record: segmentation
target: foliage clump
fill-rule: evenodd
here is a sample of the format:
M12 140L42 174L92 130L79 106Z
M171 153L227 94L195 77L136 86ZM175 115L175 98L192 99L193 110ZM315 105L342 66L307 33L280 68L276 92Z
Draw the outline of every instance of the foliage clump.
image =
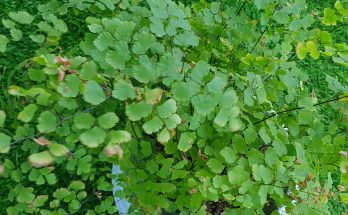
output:
M214 213L237 214L264 214L273 205L284 208L289 214L328 214L327 199L336 198L348 203L348 194L344 192L347 181L347 153L343 149L346 142L347 114L345 101L347 89L336 78L327 76L329 89L336 95L332 98L319 98L307 89L308 76L297 67L297 61L307 58L315 60L321 57L328 57L335 63L348 66L348 46L344 43L336 43L331 36L337 28L347 24L348 6L346 1L337 1L333 8L325 8L322 14L309 13L304 0L285 1L263 0L236 2L225 1L208 3L204 1L188 5L167 0L124 1L114 0L69 1L64 4L54 0L39 6L39 13L34 16L25 11L13 11L1 21L11 36L0 35L0 52L5 52L8 43L20 41L24 36L41 46L25 64L26 74L31 86L8 86L8 94L19 98L21 109L13 118L0 110L0 150L1 156L0 174L8 185L8 197L3 201L7 214L116 214L118 209L113 204L111 177L111 163L118 164L125 173L117 177L124 190L114 193L132 203L130 213L149 213L174 212L199 214ZM84 17L86 29L78 47L66 53L60 46L69 30L66 16L72 23ZM323 123L325 114L317 108L322 105L330 105L335 111L330 124ZM342 174L338 192L334 187L330 174L339 168ZM26 35L22 29L37 28L37 34ZM250 15L246 9L255 11Z

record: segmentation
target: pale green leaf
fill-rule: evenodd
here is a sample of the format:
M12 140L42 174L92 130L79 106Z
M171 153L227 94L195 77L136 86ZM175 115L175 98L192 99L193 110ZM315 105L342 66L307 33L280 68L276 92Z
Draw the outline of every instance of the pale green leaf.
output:
M85 85L85 88L83 96L84 100L89 103L95 105L97 105L105 101L106 99L105 93L103 89L98 83L93 80L90 80L92 81L88 81Z
M18 23L23 24L31 24L32 20L33 22L34 17L27 12L25 11L20 11L16 12L11 12L9 13L9 17Z
M0 35L0 52L2 53L6 51L7 44L9 43L9 39L5 36L4 35Z
M229 147L224 147L220 152L220 153L224 158L226 162L226 163L231 164L237 159L237 157L233 150Z
M266 184L270 184L273 180L273 172L268 168L262 165L254 164L252 166L253 177L254 177L256 181L262 181Z
M185 152L189 150L192 146L192 145L194 142L196 137L195 133L185 132L187 133L182 133L179 140L178 147L179 150Z
M17 119L18 119L24 122L26 122L26 123L31 121L38 108L37 105L33 104L30 104L23 108L23 110L18 114Z
M137 103L133 103L127 106L126 107L126 114L131 121L137 121L148 116L152 111L152 107L151 105L144 102L141 102Z
M90 62L85 62L82 66L81 70L79 71L80 77L81 79L86 80L90 80L94 78L97 74L97 66L95 62L93 61L88 61Z
M150 134L157 132L163 127L163 123L159 117L155 117L149 121L147 121L147 122L143 124L142 128L144 129L145 133Z
M70 75L65 76L65 78L63 82L60 82L59 86L58 86L57 90L62 96L67 97L75 97L79 94L80 90L80 79L75 75L72 74Z
M134 99L136 96L135 89L132 85L132 84L125 81L124 80L120 80L114 85L114 89L112 92L113 97L122 101L129 99Z
M105 138L106 138L106 134L103 130L96 126L86 131L79 136L79 138L82 144L83 144L90 148L96 148L103 143Z
M10 31L11 36L13 41L18 41L22 39L23 35L22 31L18 29L14 28L13 27Z
M53 115L50 111L46 111L42 113L41 113L38 119L38 123L37 128L41 133L48 133L55 130L56 129L57 119L55 115Z
M44 152L34 153L36 154L31 154L28 158L29 161L32 166L38 168L47 166L53 163L54 159L52 155L47 151L42 151Z
M61 144L56 143L52 142L54 143L49 143L48 146L49 151L53 156L58 157L64 156L68 154L69 150L66 146Z
M111 131L109 134L110 138L110 142L113 143L117 143L117 144L121 143L128 142L131 140L131 134L129 132L121 130L117 130L119 131Z
M5 111L1 110L0 111L0 127L4 127L5 122L6 118L6 114Z
M176 111L177 110L176 101L174 99L170 99L164 102L164 103L157 107L158 115L159 117L164 118L168 118L173 115Z
M12 137L11 139L11 137L3 133L0 133L0 153L6 153L8 152L10 148L9 149L11 142Z
M116 114L112 112L108 112L99 117L98 118L97 120L100 127L104 129L109 129L113 127L119 122L119 118Z
M249 174L245 169L243 166L239 165L229 170L227 174L228 174L228 177L229 181L232 185L236 184L240 184L247 180L249 178Z
M73 121L74 125L77 129L87 129L91 128L94 124L95 122L95 118L89 113L82 113L75 117L74 117Z
M307 53L307 49L303 43L298 43L296 47L296 51L297 57L301 60L302 60L306 57Z
M210 169L213 172L217 174L220 174L223 170L225 168L223 164L218 160L214 158L212 158L208 160L206 164Z

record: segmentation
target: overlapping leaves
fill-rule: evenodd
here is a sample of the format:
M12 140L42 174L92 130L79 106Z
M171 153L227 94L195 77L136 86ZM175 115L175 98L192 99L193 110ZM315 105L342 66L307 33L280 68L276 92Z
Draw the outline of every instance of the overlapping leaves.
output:
M347 44L334 44L328 31L311 28L315 21L312 14L305 13L305 1L254 1L255 7L261 14L258 22L242 13L244 6L237 3L195 3L192 8L166 0L148 0L143 4L106 0L65 4L56 2L40 7L44 21L38 23L39 31L47 33L46 42L57 46L59 36L68 30L66 24L50 11L58 8L62 15L69 7L84 11L90 15L86 20L89 29L79 47L85 56L65 57L48 54L48 50L38 52L32 63L29 75L34 82L29 89L14 86L9 89L9 94L25 98L22 110L15 117L19 120L12 124L15 135L0 131L0 153L9 153L12 144L23 141L21 148L28 156L19 168L10 159L4 160L3 174L19 184L11 192L8 198L21 204L34 202L34 205L10 207L9 212L25 206L27 210L49 214L48 210L39 208L45 204L56 213L76 213L83 207L85 197L95 195L101 202L86 213L116 213L112 198L103 196L105 191L111 195L112 186L104 171L110 171L110 163L117 163L125 173L118 179L125 191L114 194L133 199L134 206L149 214L160 208L168 212L180 211L204 214L220 203L227 204L232 214L246 214L251 211L262 211L268 201L275 201L278 206L286 203L288 212L301 215L311 207L317 210L326 210L326 202L332 186L328 175L327 185L323 185L320 167L327 171L333 170L329 164L345 141L345 135L336 136L339 129L322 123L315 93L310 94L306 89L307 78L291 60L293 55L303 60L309 55L313 60L323 56L332 56L333 61L345 65L347 61ZM58 186L57 170L62 170L65 175L74 179L69 185L55 188L52 194L42 195L31 187L25 187L19 182L27 176L38 185L46 184ZM11 20L2 21L9 30L13 41L19 41L23 35L15 26L19 24L29 24L35 20L26 12L9 13ZM322 22L325 26L336 25L347 18L347 7L339 1L333 9L324 9ZM337 80L328 78L330 89L337 93L345 89ZM0 52L5 51L9 39L0 35ZM88 193L85 184L92 182L100 192ZM288 196L283 190L297 185L300 191ZM6 114L0 112L0 128L8 122ZM344 104L334 104L334 108L346 116ZM346 174L346 160L340 164L342 174ZM296 198L301 206L293 206L290 202ZM38 35L32 40L42 42Z

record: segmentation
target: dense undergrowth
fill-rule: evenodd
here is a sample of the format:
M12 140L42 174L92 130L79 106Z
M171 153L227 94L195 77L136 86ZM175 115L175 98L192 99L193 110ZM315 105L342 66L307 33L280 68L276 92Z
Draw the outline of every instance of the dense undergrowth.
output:
M176 1L180 6L164 0L160 6L154 1L140 1L137 7L123 1L106 1L104 7L73 5L75 1L57 2L57 5L71 4L67 11L57 15L65 24L68 30L57 37L50 37L48 31L44 43L34 43L29 36L40 32L35 25L20 25L23 32L22 40L9 42L5 53L0 53L0 109L6 113L6 122L0 133L13 138L9 152L0 155L0 164L6 167L1 179L0 209L10 214L36 213L47 214L117 214L111 195L111 163L118 163L129 174L120 179L127 184L124 195L133 203L134 211L159 212L159 208L169 212L218 213L224 210L231 214L261 213L269 209L267 205L285 206L290 214L338 214L347 211L345 193L339 195L346 183L345 160L338 154L346 151L345 102L325 102L346 95L347 65L332 62L331 53L335 58L339 51L347 56L347 47L336 45L347 41L346 15L335 25L322 22L325 8L335 9L335 1L308 1L307 7L300 1L269 1L244 1L212 3L189 1ZM36 6L47 1L14 1L6 0L1 2L0 17L8 17L9 12L26 11L35 16L32 23L37 23L44 19ZM166 19L170 17L177 26L165 31L161 30L159 22ZM36 114L23 113L23 108L35 103L39 108ZM267 111L284 111L295 107L301 108L275 117ZM278 22L282 14L276 14L283 9L289 11L289 20ZM9 29L0 25L0 35L12 38ZM296 21L302 21L303 27L293 26L294 35L286 30ZM113 41L119 45L114 48L106 32L116 31ZM333 41L330 45L322 37L329 30ZM174 13L169 16L160 8L166 4ZM115 26L107 27L116 17L121 33ZM45 90L33 96L29 91L34 88ZM50 163L42 164L42 159L49 157ZM284 133L283 124L288 128L289 135ZM31 153L39 157L28 159ZM320 58L316 60L316 52L320 52ZM337 77L342 86L333 81ZM334 47L338 52L323 47ZM57 122L47 126L46 121ZM328 83L326 75L333 77ZM52 97L44 98L47 92ZM348 8L345 0L341 3ZM317 19L309 18L310 13ZM299 185L300 191L293 189ZM292 194L286 195L288 189Z

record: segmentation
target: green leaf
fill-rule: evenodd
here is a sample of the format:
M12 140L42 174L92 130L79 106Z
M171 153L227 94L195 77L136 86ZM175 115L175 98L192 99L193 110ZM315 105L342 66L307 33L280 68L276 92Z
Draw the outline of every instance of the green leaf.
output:
M48 185L52 185L57 183L57 178L55 174L54 173L50 173L50 174L45 175L45 179L46 179Z
M0 52L3 53L6 51L7 44L9 43L9 39L5 36L4 35L0 35Z
M222 90L226 87L227 83L227 79L224 77L217 76L211 80L207 85L208 91L214 93L220 93L224 91Z
M109 9L113 11L115 8L115 3L118 3L118 0L116 2L113 0L100 0L100 2L101 2Z
M190 89L188 84L184 82L176 82L172 85L171 89L173 94L174 99L177 101L187 101L191 98L190 93Z
M31 187L26 187L28 188L21 186L23 185L20 185L20 189L16 198L16 200L20 203L28 203L26 204L32 203L35 197L34 193L33 195L34 189Z
M273 2L273 0L254 0L256 6L258 10L264 9L267 5Z
M38 123L37 128L41 133L48 133L55 130L56 129L57 119L55 115L53 115L50 111L46 111L42 113L41 113L38 119Z
M324 11L324 16L323 21L322 19L323 24L328 25L337 25L337 20L338 22L339 18L336 14L335 10L329 8L325 8Z
M345 9L341 2L340 1L336 1L335 6L335 7L339 13L343 16L346 16L347 18L348 14L348 9Z
M254 106L254 94L253 90L249 87L244 91L244 103L249 106L251 107Z
M194 142L196 137L195 133L191 132L185 132L187 133L182 133L179 140L178 147L179 150L185 152L189 150L192 146L192 145Z
M237 157L231 148L228 147L224 147L220 152L220 154L224 157L225 161L229 164L232 164L237 158Z
M348 193L339 193L340 200L347 205L348 205Z
M13 40L14 41L18 41L22 39L23 34L21 30L14 28L13 27L10 31L11 36Z
M220 127L224 127L227 123L229 121L230 115L230 111L223 109L221 109L218 113L214 119L214 124L215 124Z
M158 115L159 117L164 118L168 118L173 115L176 111L177 110L176 101L174 99L170 99L168 100L159 106L157 107Z
M88 129L92 127L95 123L95 118L89 113L82 113L78 115L73 119L74 126L78 129Z
M268 168L262 165L254 164L253 163L252 168L253 175L256 181L264 181L265 184L270 184L273 180L273 172Z
M104 129L109 129L113 127L119 122L119 118L116 114L112 112L108 112L101 116L97 119L99 126Z
M75 199L73 199L69 204L68 208L69 208L70 211L77 211L81 208L81 204L80 201L79 201Z
M24 11L20 11L16 12L11 12L9 13L9 17L18 23L23 24L31 24L34 18L34 17L29 14L28 12Z
M90 81L89 81L85 84L85 88L83 96L84 100L89 103L95 105L97 105L105 101L106 99L106 97L103 88L96 82L92 80Z
M61 144L54 143L50 143L48 146L49 151L53 156L58 157L64 156L68 154L69 150L67 147Z
M157 70L155 69L153 64L147 55L141 55L139 58L139 64L135 65L132 70L134 78L140 82L143 83L148 83L158 77L159 74Z
M200 60L201 61L198 61L191 73L190 75L193 80L199 83L201 83L204 77L209 74L210 67L208 63L205 62Z
M109 134L110 138L110 142L112 143L116 143L118 144L126 142L129 142L131 139L131 134L129 132L121 130L117 130L119 131L111 131Z
M80 76L79 77L84 80L90 80L94 78L97 74L97 66L95 62L93 61L89 61L91 62L85 62L82 66L81 70L79 72Z
M11 139L13 139L9 136L3 133L0 133L0 153L7 153L10 149Z
M38 108L37 105L33 104L30 104L23 108L23 110L18 114L17 119L18 119L22 121L27 123L31 121Z
M141 151L144 156L144 157L148 157L152 154L152 150L151 143L146 141L142 141L140 142L141 150Z
M192 98L192 103L194 107L195 111L197 111L197 113L202 115L204 116L212 112L215 108L217 104L217 102L215 98L211 95L200 95Z
M237 104L238 100L238 97L236 93L233 89L229 88L231 89L226 90L220 100L219 105L223 108L227 109L232 107Z
M80 91L80 79L75 75L72 74L70 75L65 76L65 78L63 82L60 82L59 86L58 86L57 90L62 96L67 97L76 97Z
M212 158L208 160L206 164L211 170L213 172L217 174L220 174L223 170L225 167L220 161L214 158Z
M173 114L172 116L164 121L167 128L169 129L173 129L182 122L180 116L176 114Z
M159 103L161 101L163 93L163 90L160 88L156 88L154 89L146 89L145 94L145 101L148 103L153 105Z
M306 57L307 53L307 48L302 44L304 43L298 43L296 47L296 51L297 57L301 60L302 60Z
M5 28L11 29L15 27L16 23L9 19L2 19L2 24L3 24Z
M124 101L128 99L135 99L136 97L135 89L134 88L131 83L129 83L123 80L119 80L114 86L114 90L112 91L112 95L113 97L122 101Z
M162 144L163 144L167 143L170 139L170 134L168 130L168 129L165 128L161 130L157 135L157 141Z
M128 41L130 41L132 37L132 33L135 28L136 24L134 22L130 21L123 21L116 19L116 28L114 34L116 38L120 41L122 41L128 43Z
M52 155L47 151L42 151L44 152L34 153L36 154L31 154L28 158L29 161L32 166L38 168L48 166L53 163L54 159Z
M6 118L6 114L5 111L1 110L0 111L0 127L4 127L5 122Z
M125 65L127 61L131 58L130 53L128 49L128 45L125 43L119 43L115 45L117 47L115 51L111 50L110 50L106 53L105 60L109 65L115 69L119 69L121 70L125 68Z
M99 34L97 38L94 41L94 45L101 51L103 51L109 47L111 47L115 44L115 40L112 35L108 32L104 32L100 34Z
M265 162L268 166L272 167L279 159L276 152L274 148L268 148L266 152L265 153Z
M45 203L48 199L48 195L40 195L36 197L33 203L33 206L36 207L40 207L44 206Z
M259 191L258 190L258 194L260 197L261 205L264 205L267 201L267 196L270 186L265 185L261 185Z
M162 19L160 19L156 17L152 17L150 18L151 22L150 27L151 32L155 34L158 37L162 37L166 34L164 28L163 24L161 20Z
M29 69L28 74L30 79L38 82L42 82L46 80L46 76L44 72L42 70L34 69Z
M44 35L40 34L36 35L29 35L30 39L36 43L42 44L45 40L46 39Z
M76 190L74 191L84 190L85 188L85 184L81 181L72 181L69 186L69 189Z
M54 197L59 200L61 200L70 195L71 191L70 191L66 188L59 188L61 189L57 189L53 194L53 198Z
M133 103L127 106L126 107L126 114L131 121L137 121L148 116L149 116L152 111L152 107L151 105L144 102L140 102L138 103Z
M243 183L243 182L248 180L249 176L249 174L242 165L238 165L228 171L228 177L229 181L232 185L236 184L237 185Z
M106 132L101 129L98 127L96 126L84 132L79 136L81 143L90 148L96 148L101 144L103 143L106 137Z
M298 105L301 107L303 107L309 110L314 111L315 109L313 105L318 101L314 98L310 97L305 97L303 98L298 101Z
M199 44L199 39L193 31L185 31L184 33L178 34L174 36L174 44L181 46L186 46L184 47L193 46L198 46Z
M279 23L280 24L286 24L288 22L289 18L288 11L285 10L285 9L281 9L283 10L276 11L273 16L275 21Z
M137 42L134 43L133 48L133 52L138 55L145 54L148 49L149 49L155 44L156 40L155 36L149 33L145 32L142 32L136 36L138 37Z
M263 140L265 144L269 144L272 140L270 136L269 136L265 127L263 127L259 130L259 134L262 139Z
M318 48L316 43L312 41L308 41L306 44L306 46L310 53L310 56L314 59L318 59L320 56L320 54L318 50L316 49Z
M150 134L157 132L163 127L163 123L160 118L156 116L157 117L155 117L149 121L147 121L147 122L143 124L142 128L144 129L145 133Z

